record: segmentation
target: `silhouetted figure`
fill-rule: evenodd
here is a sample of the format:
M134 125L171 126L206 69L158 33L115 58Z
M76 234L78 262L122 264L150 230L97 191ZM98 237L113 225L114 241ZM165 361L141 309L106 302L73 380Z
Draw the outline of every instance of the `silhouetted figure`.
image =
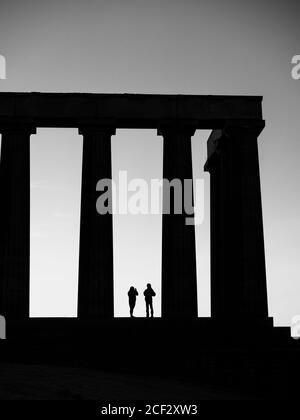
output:
M156 296L156 294L149 283L148 282L146 290L144 292L145 299L146 305L146 313L147 319L149 316L149 307L151 311L151 316L152 318L154 314L153 307L153 296Z
M132 286L131 286L128 292L129 299L130 315L132 317L133 317L133 313L136 303L136 296L138 296L138 294L137 289Z

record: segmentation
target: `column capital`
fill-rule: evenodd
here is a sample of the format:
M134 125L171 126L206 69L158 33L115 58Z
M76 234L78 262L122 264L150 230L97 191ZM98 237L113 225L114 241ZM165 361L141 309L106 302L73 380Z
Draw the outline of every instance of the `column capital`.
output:
M223 128L219 129L213 130L208 139L207 144L207 160L204 167L204 172L210 172L215 166L222 151L223 146L225 146L230 140L234 140L236 145L246 145L249 138L250 142L253 138L255 141L265 127L265 121L253 119L254 120L227 120Z
M222 133L223 136L229 138L235 138L241 135L245 138L246 137L258 137L266 125L264 120L258 120L254 119L252 120L227 120L223 128Z
M83 136L94 134L96 133L102 135L107 136L111 136L116 134L116 129L114 125L106 124L102 123L104 124L88 124L82 125L78 127L78 131L79 135L85 135Z
M183 135L190 138L194 135L197 128L197 121L193 120L180 120L174 119L176 120L163 120L158 124L157 135L160 136L167 137L171 135L172 136L176 135L177 134Z

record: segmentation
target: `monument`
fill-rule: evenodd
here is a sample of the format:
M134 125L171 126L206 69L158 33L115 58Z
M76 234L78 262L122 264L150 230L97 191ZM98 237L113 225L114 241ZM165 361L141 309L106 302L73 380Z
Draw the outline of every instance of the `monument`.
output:
M113 318L113 248L112 215L98 215L95 210L97 180L111 177L111 137L118 128L156 128L164 143L163 177L167 179L177 178L181 180L192 178L191 138L197 130L206 129L214 130L208 141L208 158L205 168L211 175L211 210L212 318L223 318L242 317L250 321L264 323L268 318L262 215L257 143L257 138L264 126L262 118L261 97L239 96L155 95L107 94L0 93L0 130L2 134L2 150L0 171L1 208L0 291L0 312L12 319L21 319L29 316L29 279L30 183L30 135L35 134L38 127L77 127L83 138L83 156L79 275L78 318L86 319ZM163 214L162 249L162 318L197 318L196 260L194 227L185 225L184 215L173 214Z
M0 314L7 319L7 340L1 340L2 358L17 361L40 360L44 363L72 363L122 370L148 364L145 373L179 374L195 378L204 385L211 383L231 384L266 395L291 395L292 378L298 375L299 343L291 340L289 328L273 328L273 321L268 312L268 306L258 148L258 138L265 125L262 116L262 96L225 96L53 93L0 93L0 130L2 137L0 172ZM191 138L197 130L211 129L205 170L210 173L211 241L211 318L198 318L195 235L194 224L185 225L185 214L177 214L171 206L171 213L162 215L162 317L158 319L114 319L113 294L113 227L111 214L98 214L96 210L96 183L103 178L111 179L111 138L119 128L140 129L156 129L163 140L163 178L192 179ZM38 127L75 127L83 137L83 147L78 298L78 319L29 319L30 203L30 136L35 134ZM144 349L136 355L136 345ZM153 357L156 353L159 345L159 357ZM22 342L22 353L17 350Z

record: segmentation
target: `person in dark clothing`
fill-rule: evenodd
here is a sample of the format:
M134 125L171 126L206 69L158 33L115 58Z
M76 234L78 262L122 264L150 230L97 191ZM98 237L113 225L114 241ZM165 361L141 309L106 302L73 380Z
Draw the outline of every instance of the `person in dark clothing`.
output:
M133 315L133 313L136 303L136 296L138 296L138 294L137 289L132 286L131 286L128 292L129 299L130 315L131 317L135 317Z
M147 319L149 316L149 308L151 311L151 316L152 318L154 314L153 307L153 297L157 295L156 294L149 283L148 282L146 290L144 292L146 307L146 313Z

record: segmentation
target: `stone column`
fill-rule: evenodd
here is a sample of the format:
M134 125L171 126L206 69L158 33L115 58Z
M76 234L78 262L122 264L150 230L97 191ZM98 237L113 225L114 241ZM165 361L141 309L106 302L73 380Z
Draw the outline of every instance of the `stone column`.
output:
M195 231L194 224L186 224L186 217L193 221L193 214L189 215L185 214L183 200L184 186L184 179L193 179L192 166L191 139L195 132L195 127L188 124L173 122L175 123L162 124L157 133L163 136L164 143L163 152L163 176L164 180L169 181L176 179L182 182L182 197L181 202L183 212L177 215L174 206L174 193L169 194L169 189L164 184L163 194L163 213L162 230L162 317L167 318L195 318L198 316L197 309L197 286L195 240Z
M264 127L264 121L228 123L222 131L214 131L208 141L208 159L204 169L211 174L211 277L212 317L220 320L232 317L235 321L265 322L268 318L268 310L262 210L259 165L257 138Z
M0 193L1 197L0 214L0 234L1 238L0 249L0 313L8 319L23 319L29 317L29 295L30 273L30 135L37 133L34 127L16 125L10 128L0 128L2 135L0 170Z
M113 318L114 314L113 283L113 223L112 214L98 214L96 210L96 201L100 194L96 189L97 182L102 179L106 178L111 180L112 176L111 161L111 136L115 134L115 130L110 127L102 126L91 126L80 128L79 133L83 135L83 155L82 178L81 213L80 238L79 265L78 318Z

